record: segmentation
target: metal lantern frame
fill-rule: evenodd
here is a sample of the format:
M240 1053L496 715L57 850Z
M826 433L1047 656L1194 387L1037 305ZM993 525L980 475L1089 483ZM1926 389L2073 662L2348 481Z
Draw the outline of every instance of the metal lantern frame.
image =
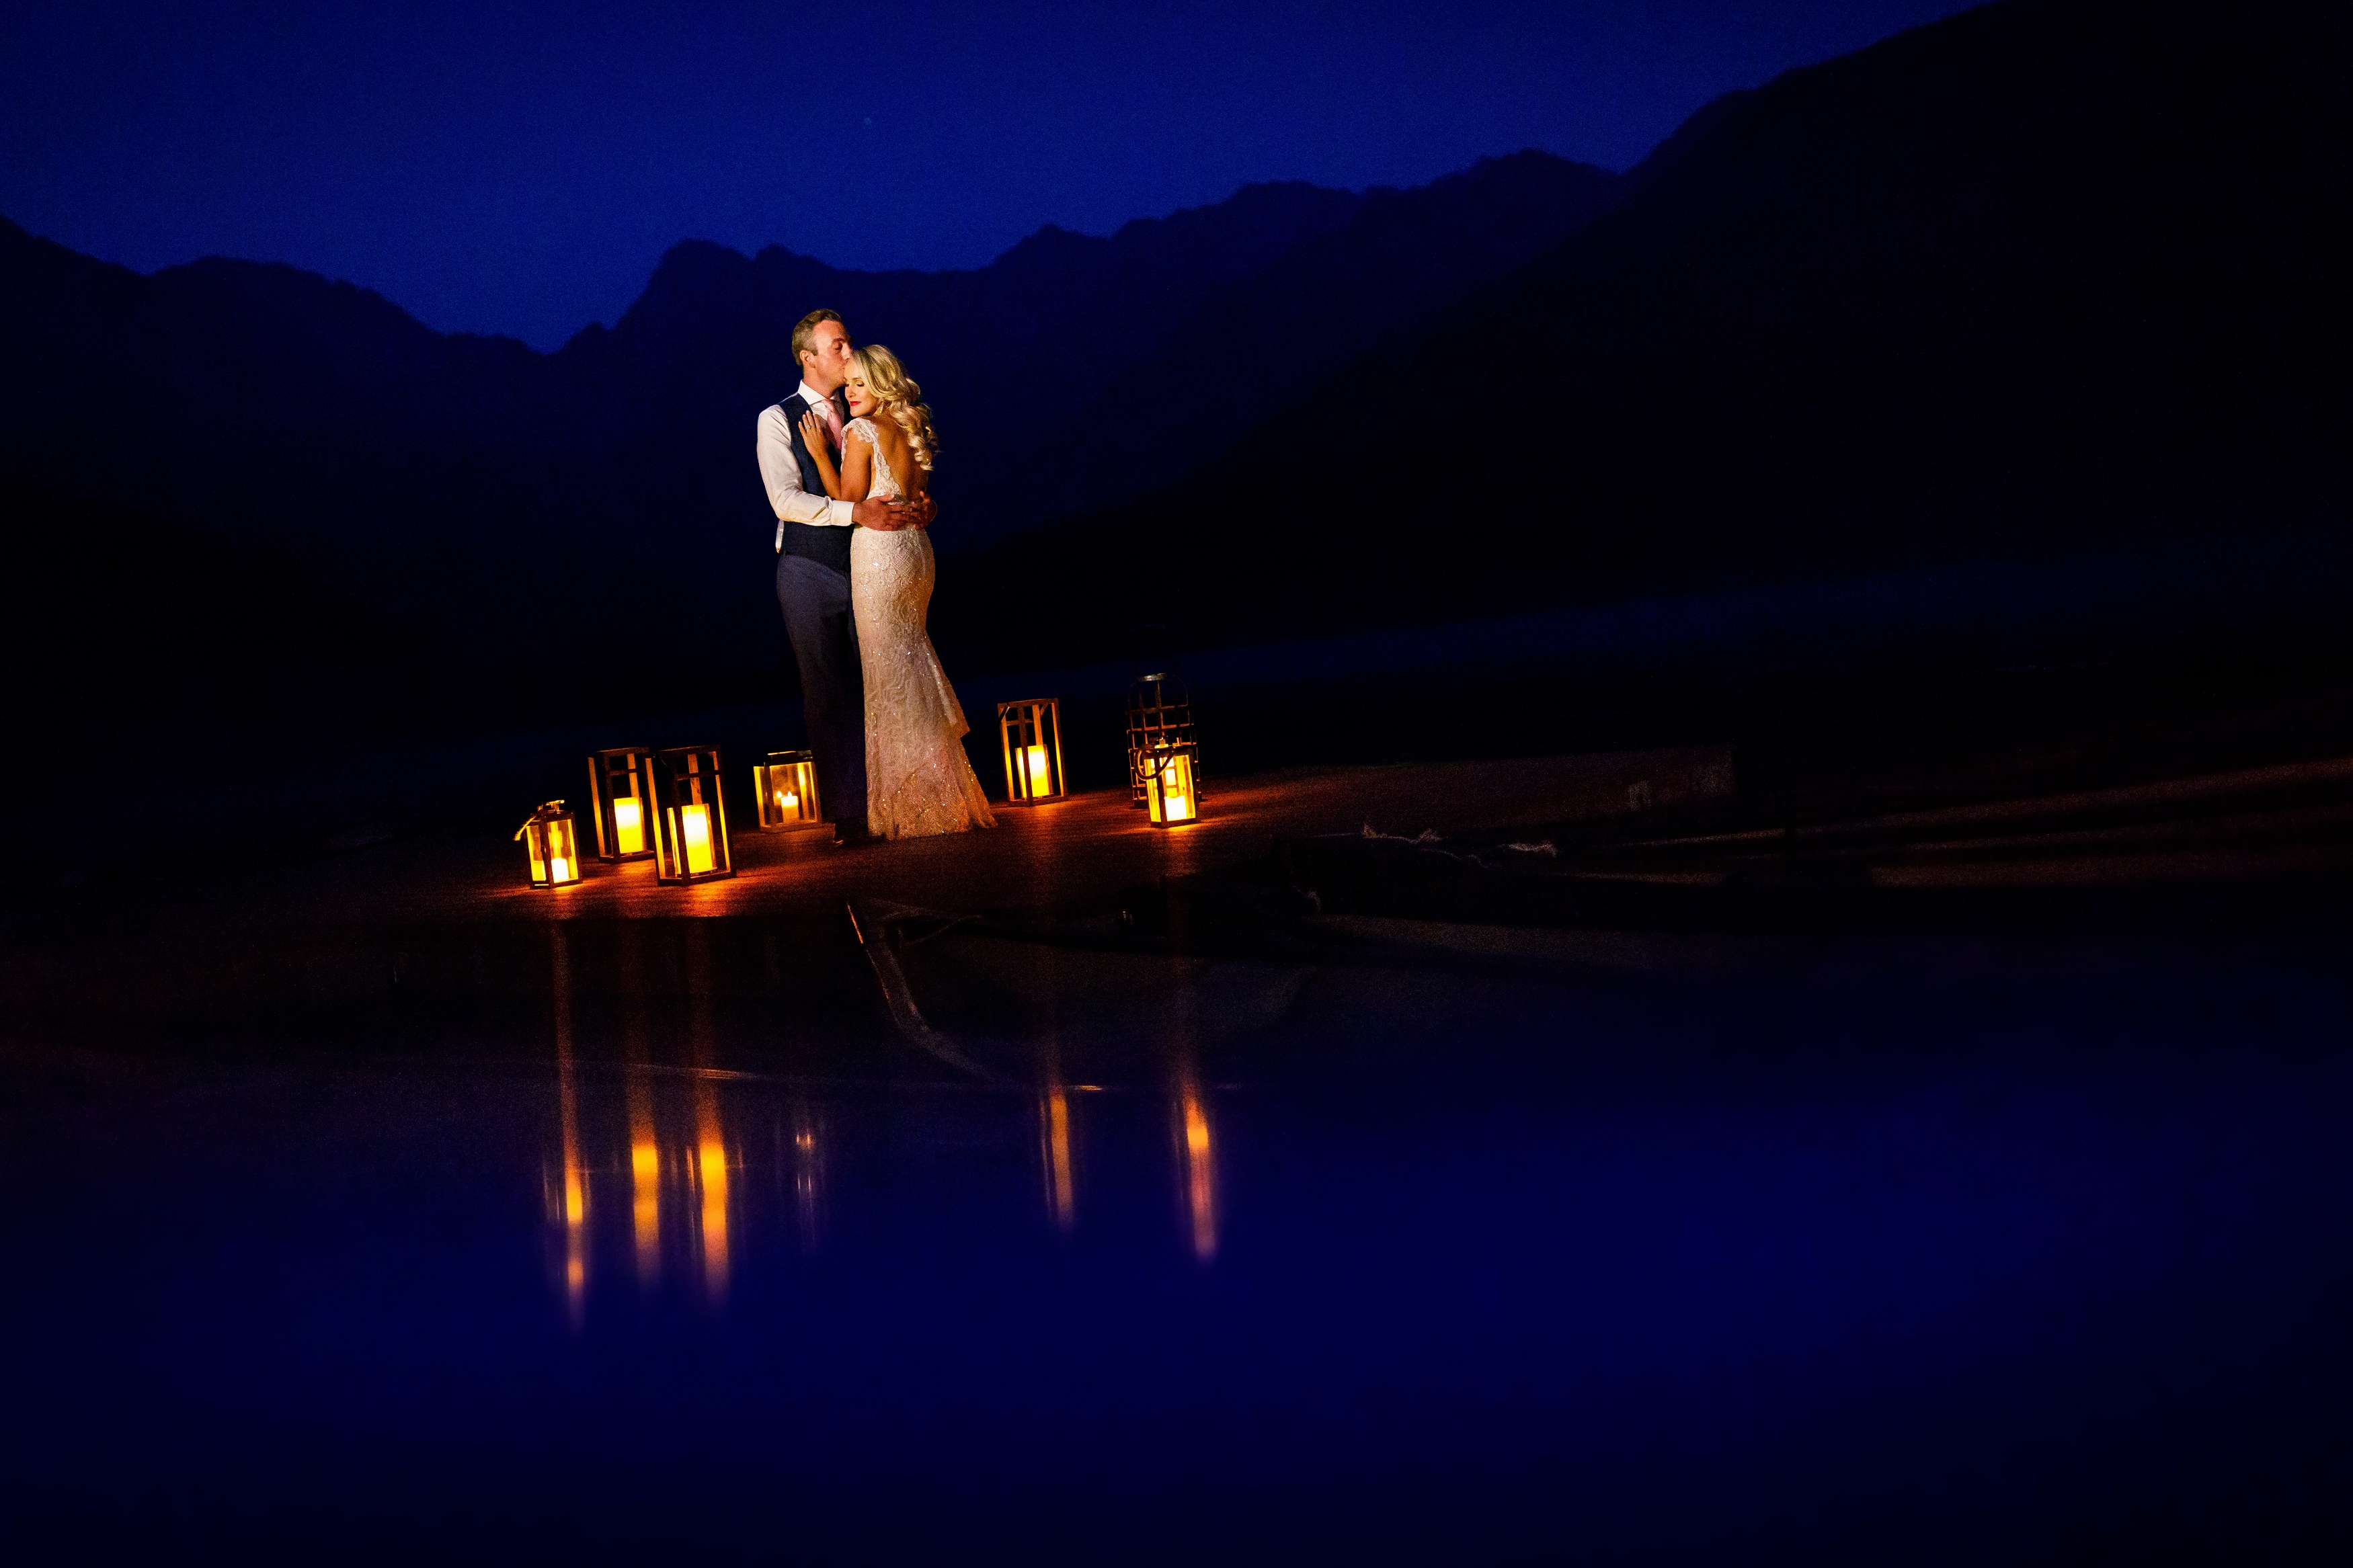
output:
M541 805L518 830L514 839L526 845L528 884L536 889L574 886L583 879L574 814L565 809L563 800L554 800Z
M758 827L765 832L787 832L826 827L813 751L772 752L754 769Z
M1176 683L1166 671L1142 676L1131 689L1127 701L1127 740L1132 805L1150 811L1151 759L1185 749L1193 791L1194 813L1198 816L1199 780L1198 742L1188 689Z
M688 885L734 876L725 819L721 752L718 747L684 747L659 751L651 757L657 881L663 885Z
M624 747L596 752L587 760L592 789L592 814L595 820L597 858L610 862L651 858L654 855L652 750L641 747ZM637 819L633 825L627 819L633 811ZM633 837L638 847L626 847Z
M1153 826L1164 829L1198 821L1200 806L1197 745L1190 741L1161 742L1142 762L1149 821Z
M1004 701L997 708L1009 806L1029 806L1066 798L1069 790L1063 763L1058 699Z

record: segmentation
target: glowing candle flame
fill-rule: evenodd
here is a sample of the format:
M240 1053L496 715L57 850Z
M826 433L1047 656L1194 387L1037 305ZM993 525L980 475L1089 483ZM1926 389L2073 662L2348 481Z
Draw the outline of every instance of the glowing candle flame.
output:
M1025 758L1029 782L1028 795L1033 798L1050 793L1050 773L1047 749L1041 744L1034 744L1025 748Z
M644 825L641 803L634 797L616 799L613 804L613 816L618 854L625 855L642 853L645 847Z

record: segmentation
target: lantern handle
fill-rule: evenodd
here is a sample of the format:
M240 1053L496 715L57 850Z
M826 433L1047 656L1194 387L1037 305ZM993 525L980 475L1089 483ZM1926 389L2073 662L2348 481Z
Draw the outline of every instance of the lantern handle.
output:
M561 812L564 803L562 798L546 802L540 805L517 831L513 837L513 841L522 841L532 826L546 821Z

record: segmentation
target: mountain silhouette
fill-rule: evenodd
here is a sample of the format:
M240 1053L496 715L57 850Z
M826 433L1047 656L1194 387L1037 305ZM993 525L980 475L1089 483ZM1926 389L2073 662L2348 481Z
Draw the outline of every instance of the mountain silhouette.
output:
M1507 277L1320 378L1296 380L1286 405L1177 486L966 561L939 616L997 665L1049 661L1072 641L1111 648L1124 620L1166 621L1203 644L1840 574L2343 527L2348 497L2348 209L2353 20L2313 3L2171 8L2075 0L2011 0L1926 26L1712 105L1632 173L1614 209ZM1416 388L1446 390L1448 418L1399 401Z
M1451 302L1591 220L1615 196L1616 175L1528 152L1409 191L1334 192L1301 183L1250 185L1220 204L1129 224L1105 238L1045 228L978 270L851 272L773 247L751 258L701 241L673 247L626 315L543 355L511 340L435 333L374 292L280 266L212 258L145 277L75 254L0 220L1 485L211 540L223 552L271 551L467 660L521 678L664 679L776 668L783 637L766 578L770 522L751 456L755 415L796 384L788 333L811 307L840 310L862 340L893 343L923 382L944 436L938 544L949 556L1091 504L1127 500L1246 425L1265 405L1257 385L1204 411L1184 412L1259 352L1248 340L1220 358L1207 347L1218 314L1284 323L1311 363L1335 363L1368 346L1401 315ZM1121 463L1080 467L1071 426L1148 406L1138 382L1178 415L1120 429Z
M466 671L450 702L599 705L633 685L687 706L733 682L787 689L751 431L758 409L791 387L790 325L820 302L905 355L940 417L943 589L933 620L952 668L1043 667L1115 655L1143 620L1198 646L1951 563L2341 529L2347 508L2348 19L2309 1L2192 9L2087 0L2006 0L1710 104L1625 177L1525 153L1409 191L1336 192L1278 184L1096 238L1048 228L975 271L855 273L788 253L678 245L625 316L545 355L507 340L434 333L370 291L275 266L213 259L142 278L0 224L0 467L18 534L111 526L215 560L211 578L274 584L236 602L248 619L305 594L357 606L417 670ZM105 556L77 552L42 601L79 623L109 624Z

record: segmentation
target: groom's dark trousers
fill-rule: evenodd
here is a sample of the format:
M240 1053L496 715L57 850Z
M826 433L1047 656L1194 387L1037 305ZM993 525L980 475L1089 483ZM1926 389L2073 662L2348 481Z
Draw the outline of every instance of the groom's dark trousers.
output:
M861 673L847 573L823 561L786 552L777 559L776 590L798 668L806 721L815 756L821 803L827 816L848 837L861 837L867 828L867 794ZM847 530L827 530L848 536Z
M850 597L851 527L792 522L779 520L777 594L800 676L806 722L815 760L823 812L843 837L859 838L868 831L862 677ZM823 497L822 475L801 437L797 423L809 405L797 390L777 405L804 494ZM847 421L847 400L837 389L834 397L836 415Z

